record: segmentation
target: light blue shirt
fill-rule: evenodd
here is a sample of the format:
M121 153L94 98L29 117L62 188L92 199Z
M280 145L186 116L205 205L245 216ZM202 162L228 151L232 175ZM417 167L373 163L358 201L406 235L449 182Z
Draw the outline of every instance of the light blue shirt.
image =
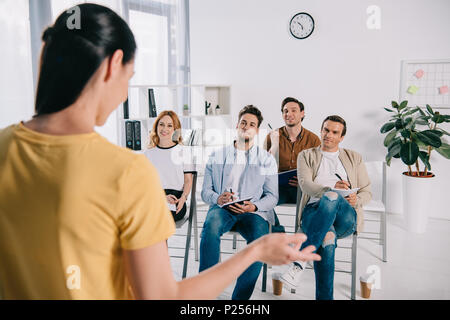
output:
M240 180L241 181L239 198L243 199L252 197L251 202L256 206L258 211L254 213L260 216L274 226L274 208L277 204L278 200L278 170L276 161L273 156L263 149L254 145L248 152L248 159ZM236 148L232 145L214 151L209 158L206 166L203 185L201 195L203 201L210 205L210 210L213 206L217 206L217 200L220 195L226 191L227 185L233 167L236 161Z

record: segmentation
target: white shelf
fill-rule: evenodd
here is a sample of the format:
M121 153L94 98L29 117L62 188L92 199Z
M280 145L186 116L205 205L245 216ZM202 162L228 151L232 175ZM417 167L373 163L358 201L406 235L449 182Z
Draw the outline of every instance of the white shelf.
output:
M118 123L119 129L119 144L126 147L125 138L125 121L132 120L141 121L141 144L144 148L148 143L148 139L149 133L156 118L149 118L149 106L148 89L152 88L155 96L156 108L157 114L165 110L170 110L175 111L178 115L182 124L182 129L200 129L202 133L202 146L220 146L228 130L231 129L230 96L231 87L229 85L211 84L199 84L195 85L173 84L169 85L153 84L145 84L141 85L129 85L129 119L124 119L122 106L118 115L119 119ZM216 105L220 106L220 114L211 114L205 115L205 101L211 104L211 110L215 111ZM186 103L190 108L190 115L184 115L183 107ZM190 102L184 103L187 98Z

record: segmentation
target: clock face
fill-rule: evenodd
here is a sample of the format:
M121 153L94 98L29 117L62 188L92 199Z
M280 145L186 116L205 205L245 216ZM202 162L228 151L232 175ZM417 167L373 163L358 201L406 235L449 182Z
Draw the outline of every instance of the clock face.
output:
M303 13L298 13L294 15L290 22L289 28L292 35L293 36L298 39L304 39L310 36L312 33L314 29L314 19L307 13L301 12Z

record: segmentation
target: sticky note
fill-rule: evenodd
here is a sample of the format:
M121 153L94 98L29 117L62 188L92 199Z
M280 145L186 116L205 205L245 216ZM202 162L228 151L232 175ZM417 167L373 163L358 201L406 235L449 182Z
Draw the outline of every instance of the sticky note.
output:
M424 75L424 71L421 69L420 69L416 71L414 75L417 76L415 77L419 79Z
M449 92L449 89L447 85L443 86L442 85L439 89L439 94L445 94Z
M417 86L411 85L407 90L408 93L413 94L418 93L416 92L420 89Z

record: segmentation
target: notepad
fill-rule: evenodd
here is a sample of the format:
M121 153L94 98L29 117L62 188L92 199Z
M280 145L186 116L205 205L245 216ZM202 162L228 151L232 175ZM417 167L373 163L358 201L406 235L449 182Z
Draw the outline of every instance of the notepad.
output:
M177 209L176 204L173 204L167 203L168 207L170 211L176 211Z
M289 180L296 176L297 170L298 169L295 169L287 171L283 172L280 172L278 175L278 180L279 186L283 185L287 185L289 184Z
M339 189L333 188L330 190L339 194L343 197L347 197L349 195L357 192L360 188L346 189Z
M241 205L245 202L243 201L249 201L253 198L251 196L250 198L240 199L229 202L222 205L219 205L220 208L222 208L226 209L228 206L236 203Z
M408 93L413 94L418 93L416 92L420 89L416 86L412 85L408 87L407 91Z
M416 71L415 74L416 78L420 79L424 74L424 71L421 69L420 69Z
M445 94L449 92L449 90L448 86L441 86L439 89L439 94Z

